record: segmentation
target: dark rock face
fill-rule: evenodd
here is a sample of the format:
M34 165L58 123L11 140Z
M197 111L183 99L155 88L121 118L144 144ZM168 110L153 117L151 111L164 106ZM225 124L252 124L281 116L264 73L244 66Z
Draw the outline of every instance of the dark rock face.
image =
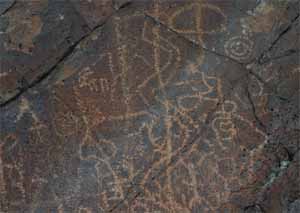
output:
M17 1L0 2L0 212L229 212L298 212L300 196L299 133L299 28L299 1L287 0L244 1L232 0L181 1L79 0L59 0Z

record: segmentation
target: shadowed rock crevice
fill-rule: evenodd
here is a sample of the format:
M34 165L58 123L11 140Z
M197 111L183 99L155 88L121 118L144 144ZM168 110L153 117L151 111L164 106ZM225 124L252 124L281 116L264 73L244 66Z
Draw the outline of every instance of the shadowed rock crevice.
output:
M9 0L1 2L0 3L0 10L1 8L0 12L0 16L5 15L9 10L13 8L13 7L16 3L16 0Z
M91 29L89 29L89 32L81 37L70 46L66 49L62 56L57 61L49 70L45 72L40 76L35 79L30 83L29 84L23 76L22 79L23 83L24 81L27 83L21 85L18 89L19 90L15 95L11 97L7 100L1 103L0 102L0 107L3 107L9 104L17 99L25 92L29 89L36 86L38 84L39 84L50 76L58 67L61 64L75 51L78 46L83 41L87 38L97 30L103 26L107 20L113 16L115 14L111 14L104 22L95 26ZM16 2L14 1L10 7L1 15L3 15L10 9L13 7ZM130 5L131 4L129 4L121 5L123 6L118 9L123 9ZM117 12L116 10L115 13Z
M275 39L275 40L271 42L271 43L267 49L267 50L262 53L258 58L258 63L261 64L265 63L268 52L272 51L272 50L281 39L291 30L293 26L299 19L300 13L298 13L290 22L290 24L284 29L278 35ZM290 54L295 52L293 51L288 53L290 53ZM270 59L266 61L269 61L273 59Z

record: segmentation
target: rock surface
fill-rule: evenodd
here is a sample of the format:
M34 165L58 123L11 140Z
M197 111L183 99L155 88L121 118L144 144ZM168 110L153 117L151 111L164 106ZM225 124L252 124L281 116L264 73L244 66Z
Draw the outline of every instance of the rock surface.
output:
M245 0L187 0L146 0L44 0L34 1L6 0L0 3L0 212L183 212L293 212L298 212L300 199L299 98L300 2L293 0Z

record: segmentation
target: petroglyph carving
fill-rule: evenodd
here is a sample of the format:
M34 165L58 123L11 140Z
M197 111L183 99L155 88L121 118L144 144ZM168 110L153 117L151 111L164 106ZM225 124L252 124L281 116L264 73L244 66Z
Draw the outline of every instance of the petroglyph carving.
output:
M252 40L245 36L237 36L230 38L225 44L224 48L227 55L237 60L243 60L250 59L248 58L252 55L253 49L254 44Z
M268 173L281 158L292 162L291 157L285 150L270 156L265 156L268 139L273 130L263 125L273 119L267 108L279 100L284 103L272 90L274 81L278 90L282 91L300 72L292 64L288 76L289 80L280 85L275 81L284 77L270 74L273 64L277 63L277 59L265 66L254 63L244 67L243 62L255 56L256 30L250 35L242 26L234 27L233 23L241 23L236 17L248 15L242 9L235 13L231 3L220 1L210 1L174 2L154 1L153 4L136 3L126 4L105 21L73 41L65 41L71 44L52 70L32 85L4 107L0 117L8 124L3 129L4 141L0 141L0 212L4 202L6 212L22 211L26 212L47 211L88 213L103 212L223 212L223 206L240 199L234 197L236 192L260 188L260 184L264 185ZM70 23L68 15L70 7L66 5L67 13L59 13L53 21ZM88 12L76 11L88 18ZM256 196L252 196L249 203L256 202ZM87 25L95 24L92 16ZM60 8L59 4L53 7L54 12ZM287 128L277 129L285 134ZM70 10L70 15L79 15ZM29 37L37 37L34 33ZM9 73L1 75L6 77Z
M237 106L234 102L225 102L221 110L216 113L220 116L218 116L213 120L212 125L212 126L214 130L217 135L218 140L223 141L229 141L229 142L233 141L232 139L234 138L236 134L236 130L232 121L232 117L235 112L236 114Z
M116 147L112 141L101 139L98 141L92 137L90 143L84 143L80 144L79 155L82 162L83 162L78 171L84 184L86 180L85 167L85 162L90 164L93 166L90 168L97 176L93 177L97 183L96 192L101 196L99 207L104 208L108 208L107 203L113 201L118 201L124 198L124 192L122 188L123 181L113 167L112 162L116 155Z
M89 68L91 67L87 67L85 68L84 68L82 74L79 79L79 88L86 87L87 87L93 92L99 92L104 93L109 92L110 88L110 86L108 80L105 78L94 79L90 76L92 76L94 72Z
M252 136L255 137L259 138L258 142L261 144L265 143L268 137L267 136L263 131L253 125L253 122L250 121L244 117L240 115L239 114L237 110L238 108L236 103L232 101L224 101L226 102L222 105L221 110L216 112L217 116L213 119L212 123L212 127L214 131L216 134L217 139L220 144L220 146L226 149L233 145L233 144L236 139L238 132L237 127L238 129L236 122L238 123L239 127L244 129L246 131L252 132ZM246 130L246 126L249 128Z
M185 86L190 87L195 94L189 95L182 95L177 98L178 103L180 108L181 108L188 111L195 110L195 108L200 105L198 104L203 104L204 101L211 101L216 102L218 101L218 97L211 97L208 95L214 92L218 95L218 89L219 79L215 77L211 76L207 76L204 72L200 72L200 79L181 81L174 84L179 87Z
M188 4L180 8L173 13L170 17L168 22L169 26L178 32L187 35L195 36L197 42L202 43L202 38L203 34L211 34L225 30L225 25L227 18L220 8L212 4L207 3L203 3L199 1L199 2ZM218 21L216 26L212 23L205 23L205 16L207 14L215 17ZM182 26L182 23L185 17L189 17L192 16L195 20L184 23L189 25L187 26Z

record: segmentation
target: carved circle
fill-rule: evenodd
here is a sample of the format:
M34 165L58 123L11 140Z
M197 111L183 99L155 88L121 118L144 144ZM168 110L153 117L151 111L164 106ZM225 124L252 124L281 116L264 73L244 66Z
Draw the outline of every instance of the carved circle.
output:
M247 59L252 55L254 43L248 37L242 36L237 36L230 38L225 44L225 53L229 56L237 60L245 60Z

